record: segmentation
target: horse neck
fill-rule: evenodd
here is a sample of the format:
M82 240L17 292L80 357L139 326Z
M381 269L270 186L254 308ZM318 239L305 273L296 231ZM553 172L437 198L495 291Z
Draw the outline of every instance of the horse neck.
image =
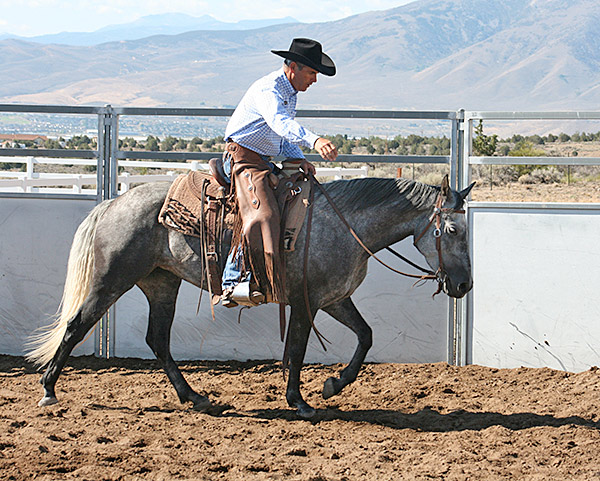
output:
M417 184L407 181L405 192L398 192L377 202L365 206L361 205L360 199L350 202L340 202L339 208L350 225L365 244L375 252L402 240L414 234L415 228L422 217L430 214L437 193L433 188L419 184L417 188L424 191L418 195L411 195L411 188ZM380 179L383 183L382 187L389 187L388 182L395 182L395 179Z

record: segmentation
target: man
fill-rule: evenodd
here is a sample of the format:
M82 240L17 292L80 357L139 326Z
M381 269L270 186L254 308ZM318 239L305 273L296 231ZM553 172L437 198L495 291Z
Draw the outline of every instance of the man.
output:
M281 155L287 158L283 163L284 171L300 168L306 172L316 173L314 166L304 158L300 145L317 150L323 159L333 161L337 156L337 149L331 142L312 133L295 121L297 93L305 91L317 80L318 72L328 76L335 76L336 68L330 57L323 53L321 44L313 39L295 38L288 51L272 50L273 53L285 59L283 68L256 81L248 90L233 114L226 129L227 146L224 156L224 169L235 189L238 208L243 224L234 238L223 276L223 289L222 304L227 307L237 306L235 290L247 292L251 304L285 301L281 276L283 267L279 246L280 240L280 216L269 176L275 167L271 160L273 156Z

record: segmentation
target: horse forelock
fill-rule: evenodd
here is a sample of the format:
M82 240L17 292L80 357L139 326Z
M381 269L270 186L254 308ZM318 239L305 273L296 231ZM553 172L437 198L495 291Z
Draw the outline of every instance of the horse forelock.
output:
M411 210L425 208L434 205L439 189L433 186L402 178L382 178L369 177L347 180L337 180L325 184L326 189L340 208L351 211L363 209L387 203L393 203L396 208L403 210Z

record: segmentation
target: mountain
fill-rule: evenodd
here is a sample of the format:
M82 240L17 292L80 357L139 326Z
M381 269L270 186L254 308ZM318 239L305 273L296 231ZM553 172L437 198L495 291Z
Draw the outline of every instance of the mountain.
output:
M173 35L196 30L245 30L261 28L273 25L293 23L299 23L296 19L289 17L277 19L251 20L245 20L237 22L221 22L208 15L197 17L179 13L169 13L145 16L135 21L122 24L111 25L92 32L65 32L25 38L6 34L0 35L0 39L11 38L45 44L57 44L77 46L90 46L112 41L133 40L156 35Z
M600 106L600 4L595 0L572 0L566 4L561 0L419 0L401 7L357 15L333 22L276 25L250 30L201 30L86 46L48 45L15 39L0 40L0 102L64 104L111 104L117 106L161 106L210 107L235 106L253 80L281 66L281 59L270 53L270 49L286 49L294 36L318 38L338 66L338 74L333 78L319 77L319 82L300 97L299 108L355 108L443 110L598 110Z

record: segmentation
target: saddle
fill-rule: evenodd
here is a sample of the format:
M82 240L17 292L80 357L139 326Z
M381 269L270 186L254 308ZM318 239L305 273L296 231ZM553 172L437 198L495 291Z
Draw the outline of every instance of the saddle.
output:
M158 217L159 223L182 234L200 238L203 254L203 269L204 273L202 287L212 295L212 304L218 303L222 293L221 278L224 266L230 249L233 232L243 224L236 207L235 197L225 177L219 159L212 159L208 162L212 173L194 171L178 176L173 183L169 190ZM301 172L289 176L273 177L274 191L278 202L282 220L281 239L283 251L293 251L309 205L310 183Z

